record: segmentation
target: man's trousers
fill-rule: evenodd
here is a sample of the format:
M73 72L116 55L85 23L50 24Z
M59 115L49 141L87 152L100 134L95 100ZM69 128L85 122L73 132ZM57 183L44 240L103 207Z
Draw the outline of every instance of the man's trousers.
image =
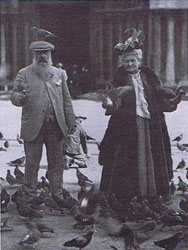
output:
M26 158L25 173L25 178L23 187L23 191L27 194L26 200L32 200L37 195L38 175L39 167L42 155L43 148L43 144L45 144L46 148L48 167L48 171L50 187L51 194L58 199L63 199L62 194L63 170L63 157L62 150L63 136L62 132L59 127L57 121L53 122L49 121L50 122L44 122L39 134L35 140L31 142L24 141L24 146Z

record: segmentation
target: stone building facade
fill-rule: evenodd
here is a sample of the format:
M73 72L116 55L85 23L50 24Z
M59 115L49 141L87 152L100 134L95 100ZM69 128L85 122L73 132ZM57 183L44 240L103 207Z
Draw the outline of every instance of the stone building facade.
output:
M144 54L144 63L153 68L166 85L172 85L180 83L187 84L188 76L188 1L173 0L167 1L157 0L143 1L139 0L121 1L25 1L11 0L8 2L1 0L1 65L5 63L9 64L11 69L9 77L13 79L19 69L31 63L31 54L29 50L29 43L35 40L35 35L31 31L32 26L43 28L54 32L59 38L50 40L56 47L53 56L54 64L61 60L68 69L72 64L76 64L80 66L87 65L90 70L94 86L99 85L104 87L112 81L114 72L119 64L118 59L113 50L114 44L124 41L123 33L126 28L132 27L143 30L145 34L145 41L143 50Z

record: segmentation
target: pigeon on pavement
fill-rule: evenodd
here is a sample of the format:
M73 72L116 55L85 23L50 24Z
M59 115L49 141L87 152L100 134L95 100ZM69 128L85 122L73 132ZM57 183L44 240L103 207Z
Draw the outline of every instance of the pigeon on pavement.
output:
M188 213L188 201L183 199L182 198L179 204L179 206L184 212Z
M33 248L33 244L37 242L38 242L41 237L41 234L37 227L36 223L33 221L26 221L26 226L29 230L29 232L17 243L24 246L26 244L31 245Z
M183 169L186 165L186 163L184 159L182 157L182 160L181 160L176 168L177 169Z
M188 149L188 144L180 144L178 143L176 144L178 149L181 151L186 151L187 153Z
M178 135L180 136L175 137L172 141L172 142L175 141L179 142L180 141L183 139L183 134Z
M24 164L26 157L24 156L22 157L17 159L9 162L10 163L6 163L9 164L11 166L19 165L17 166Z
M4 137L2 132L0 130L0 139L4 139L2 138Z
M1 213L6 212L7 212L7 206L10 201L10 196L7 192L6 189L3 188L1 192Z
M7 148L9 147L9 143L7 139L4 143L4 147Z
M16 178L12 175L11 176L10 170L7 170L6 181L11 185L17 184L17 182Z
M176 233L172 236L168 238L163 239L163 240L156 241L153 243L157 246L167 250L174 250L177 246L178 244L184 236L183 233L184 232L178 232Z
M80 249L81 249L89 245L90 241L91 242L94 231L95 230L92 230L90 231L86 234L78 236L75 238L71 240L64 243L63 246L72 247L76 247Z
M51 232L49 233L54 233L54 229L50 227L49 227L43 223L39 222L36 222L37 227L40 232L40 233Z
M173 180L172 182L171 180L171 182L170 186L171 194L174 195L176 191L176 187Z
M24 141L20 138L19 134L17 134L17 138L16 138L19 144L24 144Z

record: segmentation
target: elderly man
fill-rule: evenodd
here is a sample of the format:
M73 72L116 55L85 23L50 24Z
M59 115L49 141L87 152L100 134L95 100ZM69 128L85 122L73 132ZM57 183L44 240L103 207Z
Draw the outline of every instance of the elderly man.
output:
M30 48L33 53L33 63L19 71L15 80L15 83L13 91L11 95L11 100L14 105L22 108L21 133L21 137L24 141L24 148L26 157L25 174L24 184L22 188L28 202L32 202L37 193L37 183L39 166L42 155L43 144L45 144L47 153L49 180L50 188L52 196L59 206L65 206L65 205L62 193L62 181L63 169L62 148L63 138L67 135L67 131L70 134L75 133L76 125L75 117L68 88L65 79L64 75L61 70L52 66L51 51L54 50L54 46L50 43L45 41L38 41L31 43Z

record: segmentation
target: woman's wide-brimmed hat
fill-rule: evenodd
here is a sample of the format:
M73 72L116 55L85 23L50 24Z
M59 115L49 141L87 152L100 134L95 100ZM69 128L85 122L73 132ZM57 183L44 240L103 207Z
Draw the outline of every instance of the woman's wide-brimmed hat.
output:
M125 34L128 38L124 43L120 43L116 44L114 48L115 52L119 55L126 53L134 52L134 50L140 50L143 46L143 42L145 38L144 32L140 30L137 31L135 28L130 28L124 31L126 32L122 33Z

